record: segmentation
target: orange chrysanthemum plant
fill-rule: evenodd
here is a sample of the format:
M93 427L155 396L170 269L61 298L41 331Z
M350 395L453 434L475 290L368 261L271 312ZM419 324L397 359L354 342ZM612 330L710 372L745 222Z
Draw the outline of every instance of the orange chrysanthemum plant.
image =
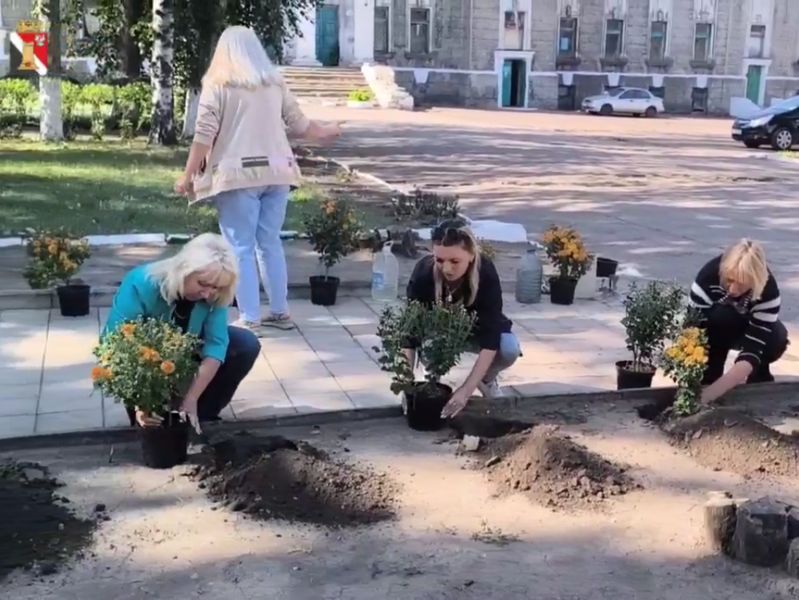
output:
M701 392L701 383L708 360L707 338L704 330L696 327L691 327L683 330L673 344L665 350L662 360L662 364L665 374L673 379L677 385L677 393L674 408L675 413L681 416L687 416L698 411Z
M174 408L173 402L183 396L196 371L198 362L193 358L201 343L196 336L184 333L171 322L151 319L121 324L115 331L108 333L93 351L99 362L91 374L95 387L131 408L136 407L151 414L164 415Z
M47 288L59 283L67 285L90 255L89 243L84 239L75 238L64 231L57 232L38 232L31 235L27 241L27 246L30 262L25 272L25 276L32 288L37 289Z
M577 231L572 228L560 227L552 225L545 231L542 240L546 253L555 270L559 279L577 279L586 274L593 261L593 256L587 252L583 239Z

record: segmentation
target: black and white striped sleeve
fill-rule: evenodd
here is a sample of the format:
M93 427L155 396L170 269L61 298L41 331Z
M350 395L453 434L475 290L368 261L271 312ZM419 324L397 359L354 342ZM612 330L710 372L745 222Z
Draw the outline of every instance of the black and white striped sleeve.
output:
M711 286L718 285L718 274L720 259L716 258L704 265L697 275L691 286L689 293L689 302L691 307L698 310L703 317L707 317L706 313L713 305Z
M750 309L748 325L743 339L741 351L736 361L747 361L755 368L761 364L763 353L773 333L774 326L778 319L781 302L780 293L776 281L770 276L761 298L753 302Z

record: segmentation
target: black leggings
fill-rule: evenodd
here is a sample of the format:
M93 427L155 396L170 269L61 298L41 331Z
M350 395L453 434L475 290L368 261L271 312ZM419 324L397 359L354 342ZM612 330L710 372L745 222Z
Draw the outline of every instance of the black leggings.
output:
M717 305L710 310L705 328L707 332L709 344L708 363L702 383L708 386L722 376L729 351L733 349L740 349L748 326L749 320L748 316L739 314L733 307L724 305ZM788 341L787 328L778 320L774 325L771 336L767 341L764 349L760 366L753 371L749 378L748 383L773 381L770 371L770 364L777 361L787 349Z

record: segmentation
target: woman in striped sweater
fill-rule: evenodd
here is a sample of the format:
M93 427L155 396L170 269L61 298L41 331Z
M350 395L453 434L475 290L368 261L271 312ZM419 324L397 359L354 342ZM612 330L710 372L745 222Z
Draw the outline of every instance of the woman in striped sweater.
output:
M700 312L700 325L706 329L709 341L708 363L703 382L707 386L703 393L702 401L709 404L742 383L769 382L774 380L769 367L782 356L788 345L787 329L779 320L780 294L775 278L768 268L764 250L759 243L744 239L725 250L724 254L711 260L700 270L690 290L690 302ZM741 350L734 364L725 374L724 368L728 353L732 348Z

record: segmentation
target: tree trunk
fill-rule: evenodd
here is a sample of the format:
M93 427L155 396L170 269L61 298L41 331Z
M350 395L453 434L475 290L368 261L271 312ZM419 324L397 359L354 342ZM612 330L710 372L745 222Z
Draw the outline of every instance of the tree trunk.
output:
M137 24L144 14L144 2L141 0L125 0L124 4L125 20L126 25L120 33L120 52L123 72L125 73L126 77L132 80L136 80L141 77L142 69L142 58L138 44L131 33L131 29Z
M193 88L186 91L183 129L181 135L182 139L187 140L194 137L196 120L198 110L200 93L200 89L196 88Z
M174 117L173 94L174 37L173 32L173 0L153 0L153 26L154 34L153 53L151 67L151 78L153 93L153 107L152 122L150 134L150 143L158 145L174 145L177 141Z
M61 23L60 0L49 0L48 7L49 34L48 49L48 72L47 76L40 77L40 99L41 103L40 124L40 135L43 140L52 142L64 140L63 129L61 93Z
M723 497L710 498L705 505L704 512L705 527L708 539L714 551L723 553L728 556L732 554L732 541L735 529L736 519L736 505L734 499Z

